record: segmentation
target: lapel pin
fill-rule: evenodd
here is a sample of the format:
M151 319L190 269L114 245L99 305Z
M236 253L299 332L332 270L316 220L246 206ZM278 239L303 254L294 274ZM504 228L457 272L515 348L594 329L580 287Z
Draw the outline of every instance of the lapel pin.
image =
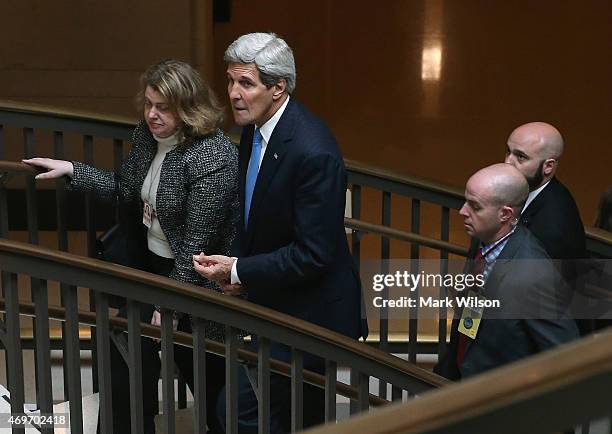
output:
M277 153L274 153L274 158L277 159L278 159L278 157Z

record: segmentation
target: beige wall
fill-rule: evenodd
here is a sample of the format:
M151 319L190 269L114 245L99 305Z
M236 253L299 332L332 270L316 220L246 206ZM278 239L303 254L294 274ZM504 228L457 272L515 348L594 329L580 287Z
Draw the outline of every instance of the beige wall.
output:
M608 128L612 114L612 45L612 3L602 0L479 1L475 0L387 0L378 3L342 0L313 0L297 2L274 0L233 0L231 22L210 26L210 2L200 0L168 2L152 1L107 2L26 0L0 3L3 41L0 47L0 97L133 115L132 100L138 76L147 65L163 57L177 57L199 63L225 102L223 50L238 34L255 30L274 31L285 37L296 53L298 75L295 96L324 118L336 134L346 157L460 186L475 169L503 159L506 136L517 125L530 120L546 120L560 127L568 144L559 175L575 194L586 224L593 222L598 195L612 182L609 170L612 154ZM440 49L439 76L436 80L436 49ZM423 80L423 56L427 72Z

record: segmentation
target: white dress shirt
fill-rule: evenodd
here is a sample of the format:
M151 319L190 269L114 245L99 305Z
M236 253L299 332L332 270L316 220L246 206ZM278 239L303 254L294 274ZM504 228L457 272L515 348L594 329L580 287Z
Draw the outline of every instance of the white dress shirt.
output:
M541 186L537 189L529 193L528 197L523 208L521 212L521 214L525 211L530 204L537 196L539 194L543 191L545 187L549 184L550 180Z
M289 95L279 109L275 112L273 116L261 126L255 125L255 128L259 128L262 138L261 144L262 150L258 167L258 171L261 166L267 147L269 141L273 131L285 110L288 104L290 98ZM237 265L238 259L236 259L232 265L231 274L231 284L242 284L237 273Z

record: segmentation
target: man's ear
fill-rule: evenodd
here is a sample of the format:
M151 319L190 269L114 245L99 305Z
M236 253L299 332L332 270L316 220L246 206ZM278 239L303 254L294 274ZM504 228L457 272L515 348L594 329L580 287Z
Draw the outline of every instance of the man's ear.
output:
M286 91L287 84L285 79L280 79L273 87L273 100L277 100L282 97L282 96Z
M514 212L512 207L508 205L506 205L501 207L499 212L501 223L505 223L514 219Z
M550 159L545 160L543 167L543 175L546 177L550 176L555 170L558 163L556 159L552 158L548 158Z

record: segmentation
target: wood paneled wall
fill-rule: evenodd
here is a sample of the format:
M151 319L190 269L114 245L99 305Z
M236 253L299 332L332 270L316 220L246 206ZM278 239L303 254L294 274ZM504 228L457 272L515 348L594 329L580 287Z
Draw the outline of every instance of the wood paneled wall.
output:
M212 0L178 0L170 2L158 0L103 1L59 0L0 1L1 33L0 56L0 98L41 103L132 116L138 115L134 103L134 96L138 88L138 79L147 66L165 58L171 57L189 61L208 77L212 75Z
M478 168L503 160L506 140L513 127L539 119L556 125L565 137L567 147L557 176L573 191L586 224L593 224L599 195L611 184L612 142L609 125L612 114L612 3L601 0L519 0L515 1L393 0L377 3L343 0L316 0L288 4L278 0L263 1L233 1L232 22L215 26L215 71L223 70L222 52L238 34L253 31L273 31L284 37L294 49L298 74L295 96L324 118L335 133L346 157L459 186ZM215 80L217 91L224 92L223 76L219 72ZM438 55L439 79L435 77Z
M223 54L225 47L240 34L252 31L273 31L284 37L295 51L298 74L295 96L324 118L335 133L346 157L460 186L479 167L503 160L506 137L516 125L538 119L555 124L564 134L567 145L559 175L576 196L585 223L592 224L599 195L612 181L609 168L612 160L610 129L612 90L612 4L604 0L517 0L513 1L455 0L388 0L378 3L342 0L314 0L299 2L272 0L233 0L230 22L212 25L210 0L103 2L72 0L25 0L0 4L2 43L0 47L0 97L131 115L135 113L132 102L139 74L150 64L164 57L177 57L195 63L213 83L222 100L226 102Z

